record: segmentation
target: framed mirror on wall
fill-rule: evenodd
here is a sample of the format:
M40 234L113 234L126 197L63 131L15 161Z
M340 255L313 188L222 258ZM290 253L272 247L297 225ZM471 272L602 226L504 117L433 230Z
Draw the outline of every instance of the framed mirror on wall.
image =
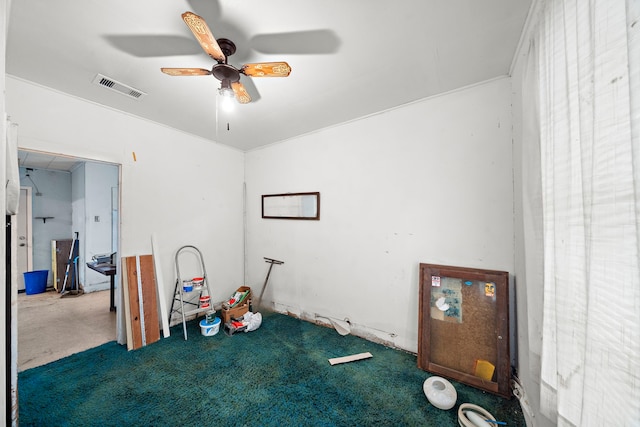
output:
M320 192L304 192L302 193L289 193L262 195L262 218L279 219L316 220L320 219Z
M511 398L510 380L509 313L508 272L428 264L420 264L419 305L418 368L497 394L506 398Z

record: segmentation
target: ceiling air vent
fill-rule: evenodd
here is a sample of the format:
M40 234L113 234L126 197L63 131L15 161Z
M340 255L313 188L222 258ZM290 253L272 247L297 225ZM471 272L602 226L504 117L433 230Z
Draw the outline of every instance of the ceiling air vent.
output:
M100 74L97 74L93 81L94 84L105 87L119 93L124 95L135 99L139 99L146 95L146 93L132 87L119 82L115 80Z

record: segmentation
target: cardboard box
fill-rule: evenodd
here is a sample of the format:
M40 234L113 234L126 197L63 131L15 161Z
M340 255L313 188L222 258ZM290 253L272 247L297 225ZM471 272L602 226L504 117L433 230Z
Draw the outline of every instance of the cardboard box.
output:
M221 308L221 315L223 324L229 322L233 318L238 318L242 316L249 311L249 307L251 303L252 294L251 292L251 288L246 286L242 286L237 289L236 292L243 292L248 290L249 293L243 302L239 305L229 309Z
M230 322L232 318L238 318L242 316L249 311L249 303L247 302L235 307L228 309L222 309L221 311L222 323L226 323Z

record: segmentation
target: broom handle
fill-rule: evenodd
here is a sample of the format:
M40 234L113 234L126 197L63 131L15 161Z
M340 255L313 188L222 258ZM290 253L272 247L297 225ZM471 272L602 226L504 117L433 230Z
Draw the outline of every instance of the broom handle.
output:
M74 252L75 245L78 237L79 232L75 232L76 236L76 237L72 242L67 265L66 268L64 280L63 285L61 292L62 294L65 291L69 273L71 262L72 264L72 259Z
M284 264L284 262L282 261L264 257L265 261L265 262L270 263L270 266L263 285L259 298L257 306L260 306L264 292L266 288L271 271L272 268L274 264Z

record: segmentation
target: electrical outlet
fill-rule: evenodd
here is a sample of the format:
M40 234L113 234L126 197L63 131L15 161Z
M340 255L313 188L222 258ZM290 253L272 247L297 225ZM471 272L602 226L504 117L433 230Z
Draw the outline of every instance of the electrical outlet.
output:
M95 217L94 215L94 222L100 222L100 217L96 215Z

